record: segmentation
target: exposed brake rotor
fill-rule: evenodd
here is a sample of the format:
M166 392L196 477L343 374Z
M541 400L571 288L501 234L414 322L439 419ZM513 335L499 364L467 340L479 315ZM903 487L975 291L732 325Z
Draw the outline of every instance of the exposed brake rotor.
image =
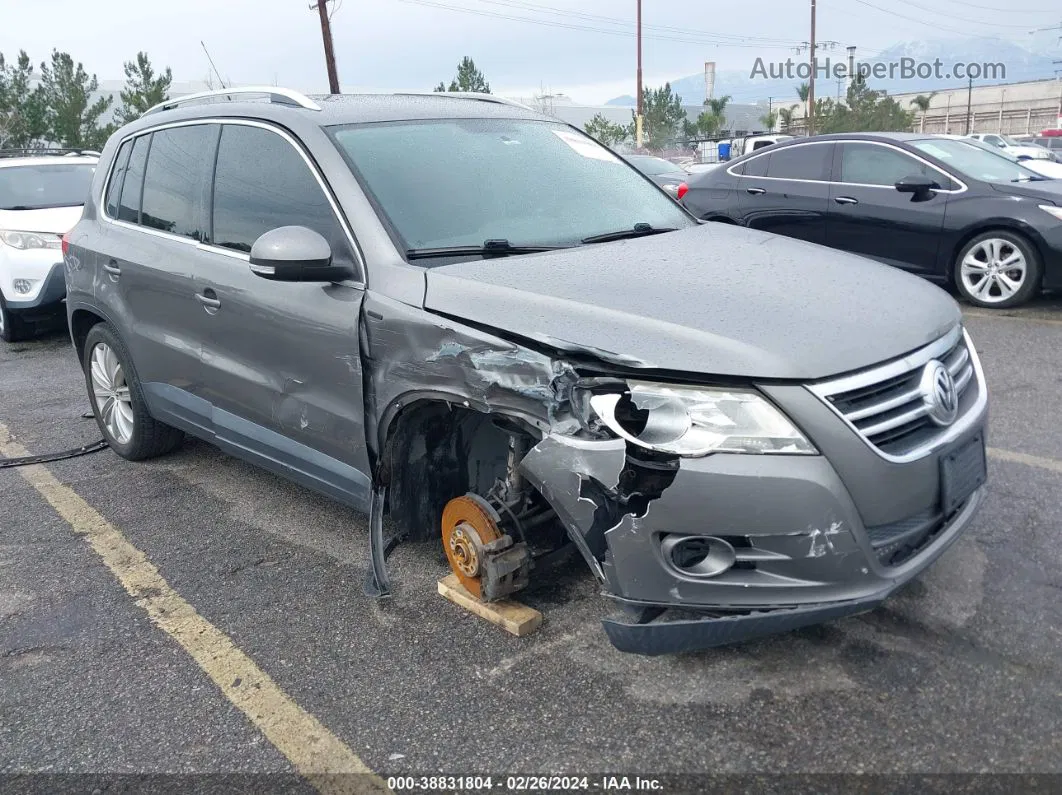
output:
M505 537L499 526L500 517L493 507L482 498L474 494L469 494L449 500L442 514L442 537L444 550L451 568L464 588L478 599L483 599L483 578L486 552L485 547Z

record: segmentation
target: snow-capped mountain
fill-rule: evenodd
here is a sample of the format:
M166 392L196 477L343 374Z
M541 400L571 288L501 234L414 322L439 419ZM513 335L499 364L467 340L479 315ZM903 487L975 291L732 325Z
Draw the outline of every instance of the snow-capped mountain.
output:
M868 78L870 87L892 94L929 91L965 85L966 78L949 75L955 64L1002 64L1006 75L987 76L974 81L974 85L988 85L1054 78L1056 67L1052 60L1062 59L1062 47L1055 46L1053 56L1046 40L1035 39L1036 51L1004 39L975 37L908 41L890 47L872 58L862 58L856 53L857 60L870 64L901 64L905 58L921 63L932 63L938 58L942 63L940 77L902 79L897 65L894 77ZM798 102L796 88L802 81L798 79L769 79L749 77L755 62L753 58L747 70L728 70L716 72L714 96L731 95L735 102L764 102L771 98L775 104ZM684 104L696 104L704 99L705 86L703 73L671 80L672 90L682 97ZM847 61L847 52L842 48L820 52L820 69L824 59L829 58L835 63ZM837 91L837 81L819 78L819 96L834 96ZM627 95L608 101L609 105L634 106L634 97ZM794 62L807 56L794 56Z

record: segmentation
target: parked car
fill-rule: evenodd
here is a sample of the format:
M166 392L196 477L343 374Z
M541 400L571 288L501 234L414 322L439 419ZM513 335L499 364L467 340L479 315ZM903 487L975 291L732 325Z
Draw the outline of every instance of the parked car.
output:
M1028 157L1034 159L1055 159L1051 150L1033 143L1019 141L1007 135L995 134L973 134L968 137L996 147L1016 157Z
M38 149L0 150L0 339L10 343L19 340L29 333L36 322L62 316L65 291L60 236L74 226L81 212L98 158L98 153L76 150Z
M666 191L673 196L677 197L681 185L686 181L688 174L683 168L662 158L644 155L631 155L626 158L633 166Z
M1056 135L1038 135L1032 139L1031 143L1035 144L1048 150L1054 155L1056 160L1062 159L1062 136Z
M943 284L954 282L962 296L977 306L999 308L1017 306L1046 288L1062 288L1062 183L1042 177L1021 164L964 142L927 135L896 133L852 133L821 136L777 145L766 152L743 158L723 169L692 177L682 203L700 218L740 224L867 256Z
M502 599L527 585L554 552L574 547L625 616L603 622L615 646L653 655L723 644L868 610L925 569L968 528L982 501L988 395L981 367L954 299L921 280L864 259L755 231L700 223L622 160L577 129L491 95L337 96L313 99L278 87L230 89L168 101L117 131L107 143L82 220L64 239L71 334L99 429L117 454L138 461L174 450L185 432L370 514L370 594L390 592L386 555L399 540L440 538L453 572L468 591L482 600ZM384 536L385 511L397 535Z
M1062 178L1062 164L1054 160L1038 159L1033 159L1026 156L1018 157L1010 154L1004 150L982 141L964 136L945 134L936 134L936 137L961 141L968 144L976 146L997 156L1005 158L1013 162L1019 162L1026 168L1042 176L1052 179Z

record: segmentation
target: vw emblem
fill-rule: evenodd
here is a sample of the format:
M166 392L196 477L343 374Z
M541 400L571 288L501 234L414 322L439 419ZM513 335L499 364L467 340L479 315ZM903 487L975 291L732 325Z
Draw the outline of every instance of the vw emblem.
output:
M938 426L949 426L955 421L959 409L957 391L951 373L941 361L932 360L925 366L920 384L923 405L930 420Z

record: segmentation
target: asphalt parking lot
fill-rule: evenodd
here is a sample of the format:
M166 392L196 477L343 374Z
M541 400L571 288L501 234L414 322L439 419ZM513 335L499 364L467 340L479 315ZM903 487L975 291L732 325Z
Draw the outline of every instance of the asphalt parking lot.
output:
M109 451L36 467L0 470L0 773L287 773L368 768L381 775L560 773L1062 773L1062 298L1001 314L968 310L966 321L983 360L992 393L989 497L974 528L928 572L874 613L736 647L678 657L638 658L613 651L597 622L610 610L583 566L573 565L525 596L546 617L539 633L515 639L440 599L434 583L449 570L437 545L403 545L391 558L394 598L377 604L362 595L368 537L364 517L193 441L164 459L132 465ZM79 369L65 334L56 331L26 343L0 347L0 449L44 454L98 440ZM148 587L133 581L154 569L162 579Z

